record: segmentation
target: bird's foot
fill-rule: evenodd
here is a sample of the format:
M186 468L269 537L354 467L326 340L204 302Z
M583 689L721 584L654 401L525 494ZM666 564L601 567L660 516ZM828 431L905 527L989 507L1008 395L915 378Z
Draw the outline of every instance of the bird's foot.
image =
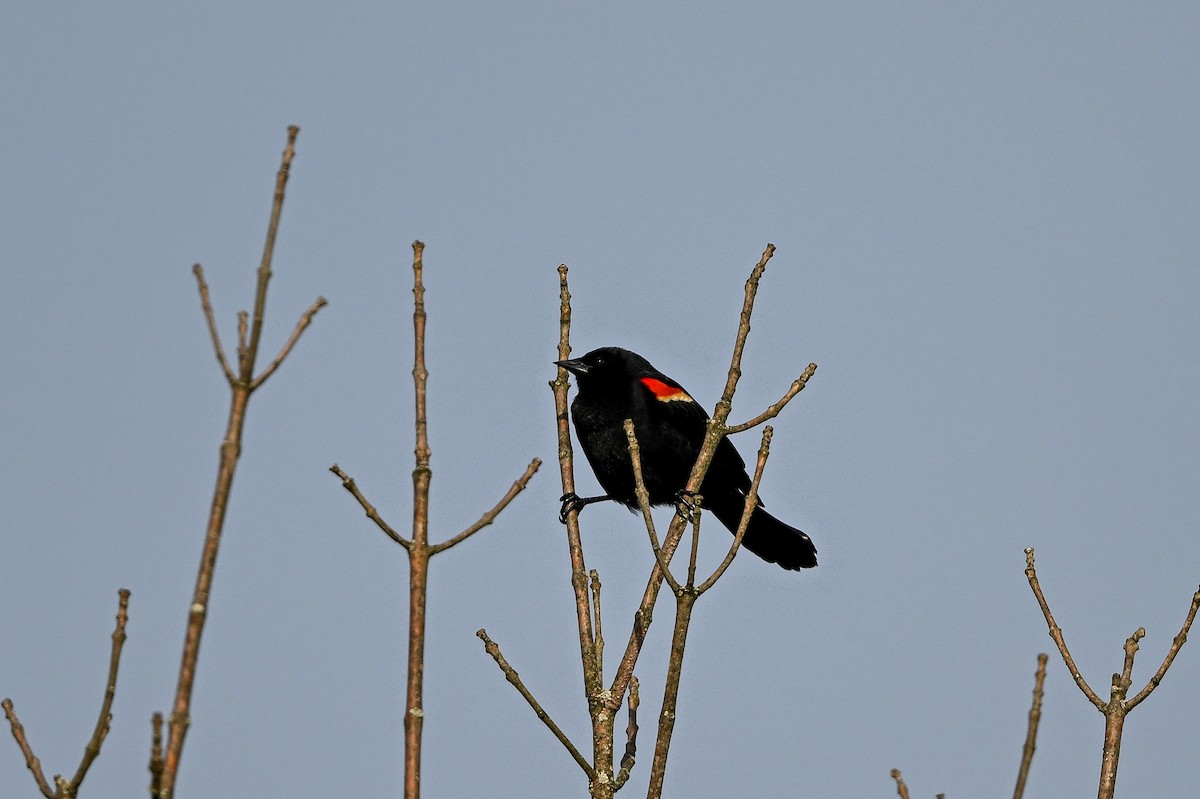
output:
M558 520L563 524L567 524L567 516L573 511L578 511L585 506L580 497L573 492L566 492L560 498L561 506Z
M696 492L682 489L674 494L674 500L677 514L689 521L693 520L700 510L702 501L702 496Z

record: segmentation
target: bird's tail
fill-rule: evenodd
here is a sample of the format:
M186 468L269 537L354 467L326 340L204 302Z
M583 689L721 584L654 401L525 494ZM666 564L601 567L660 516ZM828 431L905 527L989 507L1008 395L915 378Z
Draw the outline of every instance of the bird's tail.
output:
M766 562L775 563L787 570L796 570L815 567L817 563L815 547L809 536L775 518L759 506L753 511L742 543L745 548ZM705 504L714 516L728 529L735 534L743 512L744 502L741 497L731 497L730 501L710 504L707 498Z

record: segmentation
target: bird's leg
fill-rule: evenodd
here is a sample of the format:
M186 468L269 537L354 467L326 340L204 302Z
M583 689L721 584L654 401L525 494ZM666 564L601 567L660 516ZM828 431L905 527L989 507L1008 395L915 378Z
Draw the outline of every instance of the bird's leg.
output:
M579 512L588 505L613 499L610 495L605 495L585 498L580 497L573 492L567 492L559 498L562 503L560 510L559 519L560 523L566 524L568 515L573 511Z

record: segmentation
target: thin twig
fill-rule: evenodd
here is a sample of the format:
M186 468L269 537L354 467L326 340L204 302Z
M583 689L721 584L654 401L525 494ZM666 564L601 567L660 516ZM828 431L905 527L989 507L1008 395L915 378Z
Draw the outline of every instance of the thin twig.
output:
M38 759L34 754L26 736L24 728L17 717L11 700L6 699L1 703L10 724L12 733L41 792L50 799L59 799L76 796L92 764L99 755L112 721L111 708L114 699L121 653L126 637L125 629L128 619L129 590L123 588L118 590L119 598L116 626L112 635L112 644L104 697L94 732L86 745L79 765L73 778L69 781L60 775L55 775L56 788L52 789L47 782Z
M258 273L252 324L245 365L241 377L248 382L253 379L253 367L261 338L267 294L267 286L271 276L271 268L276 241L291 163L295 155L295 144L300 128L294 125L288 127L288 139L277 176L271 214Z
M640 703L639 684L635 675L630 682L627 706L628 710L628 720L626 732L626 747L620 762L620 768L616 775L614 782L614 793L622 788L628 780L636 763L638 726L637 719L637 713Z
M240 375L244 373L248 355L248 337L249 315L245 310L237 312L238 356L238 371ZM238 380L242 380L239 376Z
M163 715L156 711L152 716L152 739L151 754L148 769L151 775L150 794L153 798L161 794L161 782L164 765L163 752Z
M682 587L669 568L669 563L663 552L656 530L652 514L648 491L645 485L644 476L640 455L640 447L633 421L627 418L624 422L624 427L627 438L635 484L635 492L658 567L673 592L681 591Z
M317 312L328 304L327 300L323 297L318 297L311 307L303 313L288 339L278 354L269 366L252 382L251 389L256 389L264 383L279 367L291 351L306 328L310 325L313 318Z
M1041 589L1034 566L1035 556L1034 548L1025 548L1026 566L1025 574L1048 625L1049 633L1075 682L1091 703L1101 712L1105 711L1106 704L1086 682L1075 663L1067 647L1061 628L1057 625Z
M193 272L196 277L203 311L217 359L223 370L228 382L233 385L237 378L230 366L224 352L217 327L207 284L200 264L196 263L193 267Z
M590 780L595 776L594 770L557 724L552 719L524 684L516 670L508 663L497 644L489 638L485 629L479 629L476 634L483 642L486 651L495 661L508 681L514 686L534 711L538 717L566 749Z
M359 503L368 518L372 520L381 531L394 541L407 549L411 548L412 542L402 536L391 527L380 515L375 506L368 501L357 486L356 481L343 471L337 464L333 464L329 470L341 479L344 487Z
M1037 658L1037 668L1035 672L1035 682L1031 707L1028 716L1027 734L1023 748L1019 771L1014 792L1014 799L1022 799L1031 765L1036 748L1037 733L1040 720L1048 655L1040 652Z
M767 425L763 432L750 488L746 496L744 510L732 543L725 557L709 577L696 590L697 594L702 594L711 588L724 574L739 551L748 527L751 516L758 503L758 492L769 453L770 444L773 434L773 428Z
M1187 615L1179 633L1175 637L1159 669L1140 692L1126 702L1127 711L1141 703L1161 682L1179 651L1186 641L1188 634L1200 608L1200 588L1194 595Z
M777 402L772 404L763 412L757 416L743 423L726 427L726 435L732 435L753 428L764 422L776 417L796 395L805 388L808 381L813 375L817 368L817 364L810 363L801 376L794 381L784 395Z
M75 795L82 783L92 763L99 756L102 744L109 731L112 718L111 709L115 696L118 672L122 649L126 639L125 629L128 619L129 590L122 588L119 592L119 604L116 616L116 626L112 634L112 643L108 676L106 682L105 695L93 734L85 747L83 758L74 776L70 781L71 795Z
M26 765L32 774L42 794L49 799L56 799L56 793L48 784L42 770L40 761L34 754L26 736L25 730L16 713L11 699L5 698L0 704L5 712L13 736L26 761Z
M597 570L592 568L589 572L589 579L592 596L592 606L594 619L595 642L594 646L595 660L595 669L603 675L603 664L604 642L602 627L601 592L602 584Z
M902 799L909 799L909 794L907 786L902 777L900 769L891 769L891 776L896 783L898 796Z
M695 495L693 504L689 507L688 517L691 524L692 532L687 571L686 586L687 590L694 590L701 526L703 496Z
M451 548L494 522L499 513L503 511L527 485L542 463L541 459L534 458L524 472L512 485L506 493L495 506L485 513L473 524L452 538L430 547L431 554L436 554Z

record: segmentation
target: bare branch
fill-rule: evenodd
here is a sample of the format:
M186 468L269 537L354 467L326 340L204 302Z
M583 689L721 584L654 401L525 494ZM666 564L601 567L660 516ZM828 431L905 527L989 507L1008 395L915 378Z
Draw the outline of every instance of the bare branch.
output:
M700 536L703 495L695 495L694 503L688 510L688 519L691 524L692 532L687 571L686 586L688 590L694 590Z
M249 384L253 378L253 366L256 358L262 331L268 284L271 274L271 267L276 239L284 201L286 184L290 173L290 166L295 154L295 144L300 128L294 125L288 127L288 139L277 175L273 204L257 280L252 325L241 376Z
M368 518L372 520L381 531L394 541L407 549L411 549L413 543L402 536L383 520L375 507L369 502L358 488L355 481L335 463L330 468L331 472L341 479L344 487L359 503Z
M303 332L308 327L316 313L328 304L324 297L318 297L311 307L304 312L286 343L273 361L251 384L251 390L255 390L265 382L279 367L289 354Z
M1200 589L1194 594L1188 613L1179 633L1175 637L1169 650L1158 670L1142 690L1126 703L1127 711L1139 704L1159 685L1180 649L1186 641L1188 634L1200 607Z
M767 426L763 432L750 489L746 497L744 509L733 541L724 559L713 572L696 590L697 594L702 594L711 588L723 575L730 565L739 550L749 525L750 518L758 503L758 491L769 454L770 443L773 435L773 427Z
M452 538L430 547L430 555L447 550L473 535L480 530L493 523L498 514L504 510L527 485L529 481L539 468L542 462L539 458L534 458L525 471L512 485L506 493L495 506L484 514L473 524Z
M492 656L506 678L518 691L531 707L539 718L566 749L590 780L594 778L595 773L591 766L544 709L524 684L516 670L505 659L498 645L488 637L485 629L479 629L476 634L483 642L487 653Z
M567 539L571 568L571 584L574 595L585 697L590 707L602 691L602 676L596 668L595 639L592 610L588 593L587 572L578 522L578 511L567 514L566 525ZM568 372L560 367L550 386L554 394L560 475L564 493L574 493L573 452L568 415ZM562 263L557 270L559 275L560 301L558 360L567 360L570 356L571 297L567 281L568 267ZM599 769L606 762L611 769L612 753L611 716L602 725L593 715L593 760ZM609 729L602 729L606 723Z
M741 372L742 357L749 331L755 296L767 263L774 254L775 246L769 243L746 282L744 300L724 390L709 421L704 441L685 487L685 492L698 493L720 440L724 437L732 400ZM610 708L625 693L652 618L652 609L664 576L663 568L656 562L649 578L639 607L634 616L634 623L625 652L620 661L610 691ZM685 530L686 520L677 514L673 518L662 546L661 560L669 562ZM561 411L565 420L565 394ZM567 354L560 354L560 358L566 358Z
M239 374L244 373L248 355L248 336L249 314L245 310L237 312L238 351L239 367Z
M200 264L196 263L193 267L193 272L197 280L202 307L217 359L222 368L228 382L233 385L237 378L230 366L225 355L217 327L206 281Z
M805 388L808 381L813 375L818 367L815 363L810 363L804 372L791 385L785 394L776 402L772 404L763 412L757 416L743 423L726 427L727 435L735 434L756 426L777 416L796 395Z
M1101 712L1105 712L1106 704L1087 683L1075 664L1066 644L1061 628L1056 623L1041 589L1037 577L1034 565L1035 553L1033 548L1025 548L1027 566L1025 572L1028 581L1048 625L1049 635L1054 641L1068 669L1079 688L1093 705Z
M428 372L425 360L426 325L427 317L424 304L423 261L424 244L418 240L412 243L414 353L412 373L414 384L415 422L415 465L412 473L413 501L411 546L409 550L409 622L404 726L405 734L405 799L419 799L421 756L424 717L423 691L428 566L431 555L428 543L429 499L432 474L430 466L431 452L428 440L427 398Z
M26 736L25 730L16 714L11 699L5 698L0 704L3 708L10 725L12 734L25 759L27 767L32 774L42 794L49 799L56 799L56 793L48 784L42 771L40 761L34 754Z
M635 482L635 492L659 570L674 593L683 589L670 570L668 558L664 554L658 538L652 515L648 491L645 485L640 453L640 447L632 419L625 419L624 424Z
M1123 669L1119 680L1126 690L1131 684L1131 677L1135 655L1139 648L1139 641L1146 636L1146 632L1144 627L1139 627L1127 640L1123 648L1125 657L1124 656Z
M152 739L151 754L148 769L151 773L150 792L151 797L157 797L161 795L162 785L162 774L164 766L163 751L163 715L157 712L152 715Z
M637 719L637 713L640 703L639 684L635 675L630 681L628 700L628 722L626 732L626 747L620 763L620 768L614 780L614 793L622 788L628 780L636 763L638 726Z
M112 637L112 647L104 697L95 729L85 748L81 761L73 778L69 781L60 775L55 775L56 788L52 789L46 780L38 758L34 754L10 699L0 702L8 719L12 733L41 792L50 799L75 796L83 782L90 767L100 753L102 744L109 731L112 718L111 708L115 693L121 652L126 638L125 629L128 617L129 590L121 588L119 592L119 602L115 628Z
M603 664L604 642L602 627L601 592L602 584L597 570L592 568L589 572L589 580L591 589L594 620L595 642L594 646L595 668L598 673L603 674Z
M100 753L102 744L109 731L112 718L111 707L114 700L121 653L126 637L125 629L128 618L129 589L121 588L119 592L119 605L116 617L116 626L112 635L112 645L104 698L97 722L92 736L85 747L84 754L76 773L70 782L72 797L78 791L92 763Z
M200 646L206 619L230 492L240 455L247 408L253 385L254 366L260 338L273 250L298 128L291 125L277 177L270 221L257 281L252 328L247 333L248 315L243 311L238 314L238 374L233 386L226 432L221 444L218 470L193 597L189 608L175 697L168 720L168 733L161 775L158 779L156 799L172 799L185 740L190 724L190 709Z
M1031 707L1028 716L1027 734L1023 748L1020 766L1014 793L1014 799L1022 799L1028 775L1036 748L1036 740L1038 728L1040 722L1041 710L1048 657L1047 653L1040 653L1037 657L1037 668L1035 674L1035 682Z
M900 769L891 769L891 776L896 782L898 796L902 799L909 799L909 794L908 789L902 777Z

